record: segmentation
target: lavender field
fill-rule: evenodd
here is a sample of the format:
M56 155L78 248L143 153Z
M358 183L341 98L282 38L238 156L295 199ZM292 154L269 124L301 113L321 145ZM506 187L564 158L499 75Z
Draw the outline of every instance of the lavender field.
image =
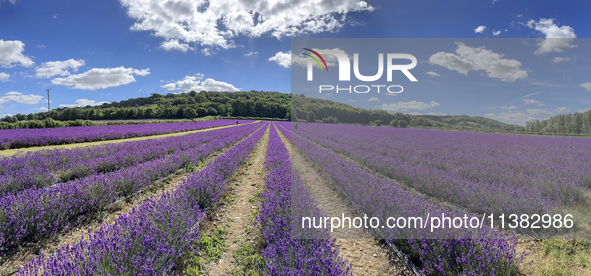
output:
M235 124L237 121L239 124L253 122L252 120L223 120L196 122L172 123L105 126L72 127L62 128L24 129L9 129L0 131L0 150L42 146L78 143L119 139L182 132L229 125Z
M406 217L445 213L450 216L479 219L483 213L574 213L577 225L586 217L591 175L590 161L591 139L531 137L409 129L318 124L302 124L295 130L289 121L246 124L171 137L67 149L40 150L0 158L0 266L7 266L0 274L33 275L200 275L204 273L263 275L363 275L368 266L394 266L408 274L405 264L373 263L352 257L351 251L371 255L364 244L348 243L345 249L330 229L300 226L303 217L325 217L329 212L317 201L323 197L312 190L309 176L293 166L293 153L305 157L304 169L317 172L336 194L348 203L342 207L357 215L367 215L386 220L388 216ZM481 229L428 229L382 228L371 230L372 239L383 242L385 252L403 252L423 275L519 275L519 266L524 256L515 235L565 235L565 231L507 231L497 228L485 227ZM224 223L239 235L231 242L208 239ZM37 250L51 240L62 241L50 250ZM258 191L239 194L242 188L256 186ZM256 158L262 158L262 168L251 167ZM81 236L73 242L65 238L71 232ZM215 240L224 244L211 249ZM120 214L113 206L125 209ZM107 223L97 218L110 217ZM577 233L585 233L583 224ZM249 168L257 173L246 174Z
M308 124L299 128L295 132L302 137L336 153L348 157L365 168L382 176L396 181L396 185L411 188L419 193L443 202L447 202L460 209L475 214L491 213L502 214L573 214L575 218L575 229L584 237L588 237L589 210L588 201L591 185L591 138L543 137L454 132L431 130L334 125ZM548 235L558 234L555 231L543 231Z

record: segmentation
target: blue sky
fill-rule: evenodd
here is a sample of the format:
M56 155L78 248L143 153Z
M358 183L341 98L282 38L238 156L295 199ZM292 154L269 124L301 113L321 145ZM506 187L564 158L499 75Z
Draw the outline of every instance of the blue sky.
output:
M533 118L542 119L560 113L582 111L591 107L591 75L581 64L588 66L589 57L583 51L589 42L591 23L588 17L591 5L590 1L516 1L502 0L472 1L368 1L351 0L337 1L303 0L295 4L284 1L241 0L207 1L126 0L118 1L40 1L0 0L0 115L43 111L46 106L46 88L51 87L51 106L91 105L137 97L146 97L153 93L176 93L193 90L257 90L291 92L291 70L289 61L292 38L455 38L439 50L453 55L459 47L454 43L466 38L522 38L541 39L551 37L578 38L566 46L554 45L560 52L535 53L540 47L530 46L527 56L503 52L492 46L491 51L519 61L523 70L529 69L527 78L519 78L511 82L484 76L486 70L472 70L465 75L457 70L431 64L431 71L441 75L436 78L423 72L416 77L439 88L443 83L460 80L467 85L471 81L479 86L504 89L502 94L488 88L477 93L467 88L443 93L411 91L409 87L403 94L376 102L363 99L334 98L339 101L366 108L383 108L393 112L445 114L463 114L488 117L519 124ZM549 65L544 71L558 70L556 76L538 75L537 64L543 60ZM476 48L482 45L465 42L468 47ZM568 74L559 70L570 70Z

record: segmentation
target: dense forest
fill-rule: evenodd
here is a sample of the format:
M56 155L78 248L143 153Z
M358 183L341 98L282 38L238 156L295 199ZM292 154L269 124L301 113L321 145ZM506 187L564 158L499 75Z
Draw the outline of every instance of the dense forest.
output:
M204 91L198 92L192 91L189 93L171 94L163 95L154 93L149 97L134 98L118 102L108 103L98 106L90 107L59 108L51 110L50 115L52 119L63 121L74 120L120 120L143 119L191 119L201 117L218 115L223 116L259 117L276 118L286 118L290 105L290 94L275 92L252 91L248 92L208 92ZM4 122L12 123L25 120L44 120L47 116L47 112L26 115L20 114L3 118Z
M563 133L586 134L591 134L591 110L582 113L566 114L557 115L544 120L535 120L527 122L525 128L527 132L554 133Z
M72 125L93 125L94 122L87 121L108 120L166 119L171 120L203 118L207 116L288 119L313 122L337 123L400 127L419 127L464 130L502 130L506 131L523 130L523 127L505 124L491 119L481 117L457 116L432 116L422 115L416 116L400 113L391 113L381 110L368 110L333 101L307 97L297 94L293 96L287 93L255 91L245 92L200 92L192 91L188 93L162 95L155 93L148 97L136 98L94 106L67 108L59 108L51 110L51 121L47 120L47 112L26 115L20 114L3 118L0 123L0 128L31 128L61 126L65 124Z

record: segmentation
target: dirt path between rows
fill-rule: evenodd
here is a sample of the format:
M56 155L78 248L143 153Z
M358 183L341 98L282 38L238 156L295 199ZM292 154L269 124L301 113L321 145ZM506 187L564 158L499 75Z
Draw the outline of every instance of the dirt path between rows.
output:
M253 212L259 209L259 203L252 203L248 200L254 197L256 192L264 187L265 183L265 175L264 171L265 159L269 134L269 127L258 143L255 149L250 155L247 163L239 168L233 180L229 182L232 186L232 190L229 195L233 200L221 208L217 211L213 220L213 226L223 226L229 231L225 234L227 250L223 252L219 261L207 264L205 271L210 275L220 276L223 275L232 275L232 271L238 268L234 261L233 256L234 252L244 243L254 243L256 238L256 227L252 227L252 223L254 218Z
M413 274L407 270L406 265L386 247L380 244L378 240L371 238L371 234L365 232L361 229L344 229L340 228L331 233L331 237L336 239L340 254L347 262L351 262L352 272L356 275L397 275L412 276ZM347 200L338 195L330 186L319 171L311 165L307 159L297 149L290 146L290 142L282 135L280 136L290 151L292 166L298 173L304 185L309 189L309 193L313 196L318 207L322 209L327 217L341 217L343 213L347 217L354 217L349 209Z
M141 205L148 198L153 196L157 197L168 191L173 191L190 173L181 172L177 174L167 178L146 190L119 203L102 212L92 215L89 220L72 228L36 243L30 243L24 246L16 253L10 256L5 260L0 259L3 263L0 272L0 276L11 275L18 271L20 266L32 260L33 257L37 257L42 250L45 254L50 253L59 248L68 244L74 244L80 242L83 236L86 241L88 238L88 233L97 231L102 225L114 223L117 218L122 215ZM236 145L231 145L209 156L201 165L201 169L217 157Z

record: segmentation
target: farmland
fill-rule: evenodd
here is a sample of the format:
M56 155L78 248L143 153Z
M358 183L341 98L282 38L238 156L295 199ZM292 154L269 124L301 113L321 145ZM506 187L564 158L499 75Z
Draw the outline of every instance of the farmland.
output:
M123 128L110 126L94 131L80 132L76 141L96 141L101 134L108 133L119 142L64 149L42 149L0 158L0 274L31 275L333 275L413 275L412 269L425 275L517 275L524 272L521 239L550 235L567 235L573 232L532 230L511 232L497 228L467 229L421 229L387 228L333 232L331 228L302 226L303 217L320 218L342 213L352 216L368 215L385 221L387 217L415 217L442 213L471 220L487 213L534 213L573 214L578 235L587 233L582 219L588 210L590 182L589 154L591 143L587 139L517 136L395 128L317 124L302 124L293 130L290 122L219 121L172 126L166 124L134 125ZM188 132L174 136L133 140L124 138L174 132ZM59 141L60 129L40 129L48 138L44 141ZM584 275L588 261L583 258L579 267Z

